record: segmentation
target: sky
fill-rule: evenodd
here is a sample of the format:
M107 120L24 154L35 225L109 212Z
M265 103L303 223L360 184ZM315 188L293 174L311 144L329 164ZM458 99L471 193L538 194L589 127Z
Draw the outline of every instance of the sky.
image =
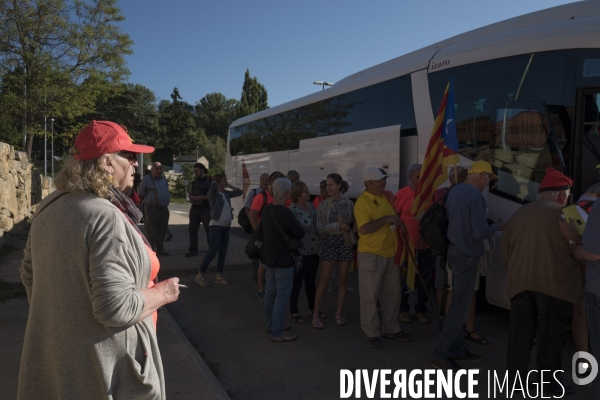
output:
M144 85L153 91L158 99L169 99L174 87L178 87L183 100L194 104L208 93L217 92L239 100L246 68L266 87L271 107L308 95L323 88L312 83L318 80L334 83L351 74L461 33L517 16L575 1L561 0L445 0L369 0L304 0L300 1L250 0L197 1L192 0L119 0L118 4L126 20L119 24L133 40L133 55L127 56L128 69L132 72L127 81Z

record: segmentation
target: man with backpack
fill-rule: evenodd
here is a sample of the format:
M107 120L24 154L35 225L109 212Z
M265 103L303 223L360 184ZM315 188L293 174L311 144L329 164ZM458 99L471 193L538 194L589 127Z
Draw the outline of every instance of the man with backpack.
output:
M264 192L268 189L269 185L269 173L264 173L260 175L259 182L259 187L253 189L249 192L245 202L244 211L243 211L247 217L250 230L245 226L243 226L245 233L251 233L253 229L252 225L249 218L250 211L253 201L257 194ZM253 273L253 279L258 282L258 277L259 259L252 259ZM238 220L242 226L242 217L241 215Z
M446 216L448 221L447 238L450 242L447 255L448 264L452 272L453 299L449 309L431 363L434 368L446 370L455 370L459 368L457 362L476 362L481 361L481 357L470 352L464 347L463 326L469 313L472 294L475 283L479 258L485 254L483 240L491 238L496 232L504 230L505 224L501 221L488 225L486 214L486 204L482 193L497 176L493 174L491 165L483 160L472 162L468 172L468 176L464 182L456 185L449 191L446 201Z
M189 225L188 230L190 241L189 251L184 256L189 257L197 256L198 252L198 230L202 222L206 235L208 245L210 245L209 240L210 207L207 194L212 181L212 177L208 175L208 169L201 163L196 163L193 168L195 177L189 195L189 200L191 204L189 219Z
M273 195L271 189L273 183L276 179L284 177L283 173L277 171L270 174L267 189L260 192L253 199L248 216L252 225L253 229L257 229L259 225L262 211L267 204L271 204L273 201ZM259 263L257 274L259 290L258 296L259 300L264 301L266 280L266 271L264 266Z

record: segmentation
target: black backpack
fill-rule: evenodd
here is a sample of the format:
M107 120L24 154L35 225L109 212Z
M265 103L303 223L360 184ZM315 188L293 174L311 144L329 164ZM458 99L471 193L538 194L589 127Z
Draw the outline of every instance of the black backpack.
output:
M423 215L420 220L419 225L422 237L430 248L434 256L442 256L446 257L450 242L447 237L448 221L446 213L446 203L451 187L446 193L443 199L433 204Z
M246 212L245 207L244 208L243 205L238 214L238 222L239 224L243 229L245 233L252 233L253 229L248 216ZM254 197L256 194L256 189L253 189L254 193Z

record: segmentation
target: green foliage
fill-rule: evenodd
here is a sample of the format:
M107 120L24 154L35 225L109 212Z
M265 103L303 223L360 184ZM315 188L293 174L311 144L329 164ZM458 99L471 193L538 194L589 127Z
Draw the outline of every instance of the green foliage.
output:
M159 161L166 165L172 165L172 158L195 151L198 141L193 113L193 107L188 103L181 101L181 97L177 88L175 87L171 95L172 103L164 100L159 103L159 136L155 144L154 144L158 151L152 157L154 161Z
M268 96L266 88L260 83L258 81L256 77L250 77L249 69L247 69L245 74L241 97L238 108L237 117L238 118L258 112L269 108L268 103Z
M218 136L207 136L201 129L199 133L200 147L200 152L209 162L210 175L214 175L218 173L224 173L225 169L226 154L226 140Z
M209 93L197 102L195 106L197 126L205 131L207 136L218 136L226 140L229 126L235 119L238 102L234 99L227 99L222 93Z
M70 129L63 134L73 136L80 128L77 123L72 123L76 118L93 110L97 99L110 94L116 83L130 72L126 69L124 56L131 53L132 40L116 24L124 20L115 0L32 0L28 1L0 1L0 72L3 82L2 92L0 96L0 112L3 116L1 124L12 122L12 132L22 132L24 118L27 126L27 153L31 155L33 136L43 133L43 115L70 121L63 126Z
M187 189L189 194L191 187L192 183L195 177L193 170L193 164L185 164L181 165L182 171L181 175L178 176L170 181L170 192L171 196L177 199L186 199L186 190L185 181L188 181Z

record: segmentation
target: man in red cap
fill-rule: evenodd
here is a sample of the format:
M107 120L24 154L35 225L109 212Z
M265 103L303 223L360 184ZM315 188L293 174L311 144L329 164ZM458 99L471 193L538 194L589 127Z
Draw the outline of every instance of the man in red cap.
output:
M582 289L579 262L576 258L576 245L571 245L561 232L559 225L563 207L567 204L573 180L553 168L548 168L538 190L538 200L520 208L509 221L503 235L501 245L505 266L507 270L507 290L511 303L508 346L507 367L513 382L517 373L524 382L527 377L531 349L539 316L539 334L537 338L537 370L550 370L544 388L551 393L562 394L560 370L564 370L562 363L562 355L566 327L572 313L573 305L577 303ZM563 383L565 394L573 393L574 388Z

